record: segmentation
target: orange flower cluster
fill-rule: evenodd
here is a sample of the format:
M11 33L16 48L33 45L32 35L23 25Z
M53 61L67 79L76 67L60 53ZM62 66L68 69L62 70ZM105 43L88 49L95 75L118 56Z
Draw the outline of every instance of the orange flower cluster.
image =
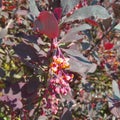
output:
M67 58L63 58L55 56L53 57L53 61L50 65L50 67L52 71L53 72L57 73L60 69L65 69L70 67L69 62L68 63L69 59Z

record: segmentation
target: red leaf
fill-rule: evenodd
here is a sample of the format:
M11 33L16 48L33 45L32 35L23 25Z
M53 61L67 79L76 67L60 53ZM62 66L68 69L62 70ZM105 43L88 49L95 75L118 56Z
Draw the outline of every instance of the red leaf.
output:
M46 35L50 38L53 38L58 37L59 33L58 23L53 13L51 13L47 11L44 11L40 13L38 17L38 19L40 23L38 27L39 28L39 32Z
M62 13L62 8L58 7L60 8L55 8L54 10L54 14L55 16L58 21L61 19Z
M85 22L89 23L89 24L94 26L98 26L98 23L95 21L88 18L84 20L86 21Z
M107 43L104 44L104 46L105 50L109 50L113 48L114 44L112 43L107 42Z

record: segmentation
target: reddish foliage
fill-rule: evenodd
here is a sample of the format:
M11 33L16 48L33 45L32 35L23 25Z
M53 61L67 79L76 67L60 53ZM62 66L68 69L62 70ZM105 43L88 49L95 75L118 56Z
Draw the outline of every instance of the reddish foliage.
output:
M86 20L85 18L85 22L86 22L93 26L98 26L98 23L95 21L91 19L87 18Z
M109 50L113 48L114 44L112 43L107 42L107 43L104 44L104 46L105 50Z
M44 11L40 13L38 17L39 22L40 20L41 28L40 27L39 32L46 35L50 38L53 38L58 37L59 33L58 23L54 15L52 15L54 14L47 11Z
M54 10L54 14L57 20L59 21L61 19L62 15L62 8L55 8Z

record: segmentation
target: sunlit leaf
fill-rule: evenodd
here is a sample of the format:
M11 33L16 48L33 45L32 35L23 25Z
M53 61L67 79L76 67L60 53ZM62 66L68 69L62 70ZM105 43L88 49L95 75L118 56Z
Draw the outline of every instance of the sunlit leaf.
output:
M29 0L30 4L29 3L30 12L31 12L33 16L37 17L39 14L40 13L36 5L35 0Z
M4 101L10 104L8 105L10 106L14 109L12 110L20 109L24 106L23 105L21 101L21 92L17 93L18 94L13 94L13 92L11 88L10 89L9 91L6 95L6 92L5 94L3 90L3 95L0 99L2 101Z
M14 20L10 19L6 27L5 28L1 28L0 26L0 38L1 38L5 37L8 33L8 29L13 22L13 21Z
M65 51L68 55L70 58L69 62L70 64L70 69L69 70L80 74L83 75L87 73L92 73L96 70L97 66L96 64L91 62L78 51L77 50L69 49L63 49L63 51Z
M76 27L74 27L68 31L68 32L62 39L62 40L59 41L61 42L71 42L84 38L84 35L78 35L78 32L83 31L89 29L91 29L91 26L87 24L84 24L80 25Z
M85 63L86 64L91 64L91 62L85 57L80 53L80 51L72 49L63 49L63 52L64 50L67 54L72 56L80 60L80 61Z
M81 8L75 11L70 17L66 18L65 22L67 22L76 20L80 20L91 17L92 16L96 17L94 18L106 19L110 17L110 16L107 10L103 7L98 5L93 5L95 6L89 6Z
M28 13L28 11L26 10L17 10L16 14L19 15L26 16Z
M40 120L48 120L47 116L41 116L37 119Z
M118 84L114 79L112 82L112 87L115 97L116 95L119 99L120 97L120 92Z
M116 30L120 30L120 23L118 24L113 28Z
M61 4L63 11L63 15L65 15L73 9L80 1L81 0L61 0Z
M6 36L8 32L9 31L5 28L1 29L3 28L0 28L0 38L2 38Z

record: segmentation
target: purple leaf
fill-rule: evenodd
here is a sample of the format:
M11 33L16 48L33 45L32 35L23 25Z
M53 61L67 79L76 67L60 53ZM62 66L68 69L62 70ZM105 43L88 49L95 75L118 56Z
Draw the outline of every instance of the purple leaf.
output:
M11 87L13 91L13 94L16 94L20 92L20 87L18 83L13 83Z
M60 119L61 120L73 120L72 115L72 113L69 109L65 108L64 107L63 113Z
M0 77L4 77L5 76L5 72L1 67L0 69Z
M25 98L31 97L33 94L36 95L38 88L40 84L39 79L35 77L31 77L33 78L29 78L29 80L21 89L22 93L22 97Z
M23 43L21 43L13 47L15 51L16 54L22 59L28 61L39 62L39 57L37 53L36 49L35 49L30 45Z
M19 33L14 36L18 37L23 38L33 43L37 43L38 36L34 35L28 35L22 32Z
M0 9L2 6L2 0L0 0Z

